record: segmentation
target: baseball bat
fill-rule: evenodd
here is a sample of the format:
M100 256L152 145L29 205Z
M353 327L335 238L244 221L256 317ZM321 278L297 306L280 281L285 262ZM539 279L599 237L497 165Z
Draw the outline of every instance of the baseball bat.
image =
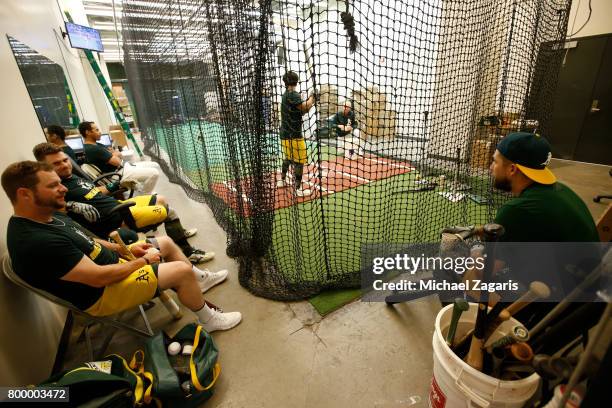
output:
M582 282L556 306L537 324L530 330L531 337L535 338L537 334L545 328L549 326L551 322L557 318L560 314L566 310L568 306L588 288L598 280L604 270L605 262L602 262L588 275L586 279Z
M550 289L545 283L538 281L533 281L530 285L529 290L516 301L503 310L497 318L489 320L485 335L485 339L488 339L501 324L510 317L521 310L536 299L544 299L550 297ZM504 310L507 314L507 316L503 314Z
M523 342L518 342L520 343L515 343L510 345L509 350L512 357L518 361L523 362L530 362L533 358L534 354L532 348L528 344Z
M468 353L465 360L467 364L476 369L482 372L483 364L483 350L487 310L488 308L488 292L485 290L481 290L476 322ZM498 224L486 224L483 228L485 241L487 241L487 245L486 249L487 253L483 274L483 282L489 282L493 271L495 260L495 244L503 234L504 230L502 226Z
M530 285L528 291L524 294L517 300L509 306L508 305L507 309L511 316L517 313L530 303L537 299L545 299L549 297L551 293L550 289L545 283L538 281L533 281Z
M309 56L306 43L304 41L303 46L303 51L307 68L307 71L309 75L312 82L313 90L313 91L316 95L316 85L314 68Z
M160 289L159 293L159 297L166 308L176 321L182 318L182 314L179 307L173 299L164 291ZM109 235L112 240L120 246L125 253L126 257L130 260L135 260L136 258L131 252L122 239L117 231L112 231Z
M451 321L447 335L446 342L449 347L452 345L455 335L458 323L460 317L463 312L469 309L469 304L465 299L461 298L456 298L454 301Z
M484 338L485 339L483 343L485 344L489 338L493 333L497 327L510 318L510 314L503 308L501 311L497 313L497 316L494 321L485 325L486 326ZM461 354L460 350L465 347L467 342L473 336L474 330L470 330L455 343L452 348L456 353Z
M544 354L538 354L533 357L531 364L537 373L544 378L551 380L559 378L563 379L567 379L570 377L575 365L577 362L577 358L554 357Z
M497 340L490 345L488 349L492 350L498 348L503 347L519 342L526 342L529 338L529 332L524 326L520 325L515 325L512 329L509 334Z

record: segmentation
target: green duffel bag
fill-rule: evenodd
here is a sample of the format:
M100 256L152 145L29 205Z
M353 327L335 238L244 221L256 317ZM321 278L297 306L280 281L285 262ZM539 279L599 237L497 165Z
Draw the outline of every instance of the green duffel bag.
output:
M143 405L147 385L147 381L131 369L126 361L118 355L110 355L103 358L104 362L110 361L110 374L93 367L92 363L56 374L38 385L42 387L69 387L69 402L64 406L87 408L92 407L131 407Z
M182 328L172 339L162 332L147 341L144 365L145 370L153 374L153 389L152 394L155 399L159 399L164 407L178 408L197 407L212 396L213 388L221 372L221 368L218 362L218 350L211 336L198 324L189 324ZM167 354L167 345L175 341L181 343L190 342L193 346L191 356L178 356L185 359L185 377L181 380L172 365L172 357ZM187 390L182 388L181 383L188 384Z

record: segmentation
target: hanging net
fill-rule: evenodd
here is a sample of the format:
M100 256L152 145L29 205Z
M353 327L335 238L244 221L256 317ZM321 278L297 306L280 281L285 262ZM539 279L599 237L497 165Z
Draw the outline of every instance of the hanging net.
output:
M472 1L414 0L287 1L203 0L123 0L122 24L125 64L146 151L160 163L172 182L180 183L190 197L210 205L216 220L228 233L228 253L240 262L240 283L257 295L283 300L302 299L326 289L357 287L360 282L360 257L363 246L376 243L382 252L403 243L438 242L443 226L489 222L506 196L492 188L488 168L497 142L509 132L521 130L547 135L558 73L562 60L570 0ZM307 105L311 94L317 102L301 116L301 125L282 140L282 98L287 90L282 78L289 70L298 74L297 97ZM286 183L280 182L284 159L294 151ZM294 186L301 166L303 174L299 191Z

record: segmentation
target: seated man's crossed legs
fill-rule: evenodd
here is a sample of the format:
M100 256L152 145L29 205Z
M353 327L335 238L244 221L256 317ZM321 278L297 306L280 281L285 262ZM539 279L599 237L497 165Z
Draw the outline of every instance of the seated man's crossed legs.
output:
M105 287L102 297L86 311L91 314L101 316L117 313L148 301L159 291L167 289L172 289L176 291L180 302L195 313L198 320L206 331L227 330L237 325L241 320L241 314L237 312L223 313L211 308L206 304L203 294L212 287L224 281L227 277L229 271L223 270L215 273L205 270L201 270L191 264L177 245L167 236L147 240L149 245L139 242L130 246L134 254L143 256L146 249L151 246L159 251L159 257L164 259L163 262L147 265L135 271L125 279Z
M124 183L132 181L136 182L138 192L142 194L150 194L153 192L158 180L160 169L158 163L147 161L141 161L143 162L127 163L124 164L122 175L122 182Z

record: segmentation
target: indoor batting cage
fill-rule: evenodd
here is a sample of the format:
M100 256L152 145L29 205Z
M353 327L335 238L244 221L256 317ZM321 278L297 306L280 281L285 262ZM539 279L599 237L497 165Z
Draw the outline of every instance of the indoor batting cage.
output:
M240 261L240 283L258 296L283 300L303 299L328 289L359 287L361 250L374 243L380 251L415 242L438 242L443 226L488 223L506 196L492 187L488 169L497 142L510 132L524 131L547 135L558 73L565 54L564 44L570 1L560 0L312 0L161 0L154 2L124 0L122 21L125 63L146 153L159 161L172 182L180 183L191 198L207 203L228 235L228 254ZM291 91L300 107L298 126L285 136L283 101ZM297 74L297 85L287 88L288 72Z

